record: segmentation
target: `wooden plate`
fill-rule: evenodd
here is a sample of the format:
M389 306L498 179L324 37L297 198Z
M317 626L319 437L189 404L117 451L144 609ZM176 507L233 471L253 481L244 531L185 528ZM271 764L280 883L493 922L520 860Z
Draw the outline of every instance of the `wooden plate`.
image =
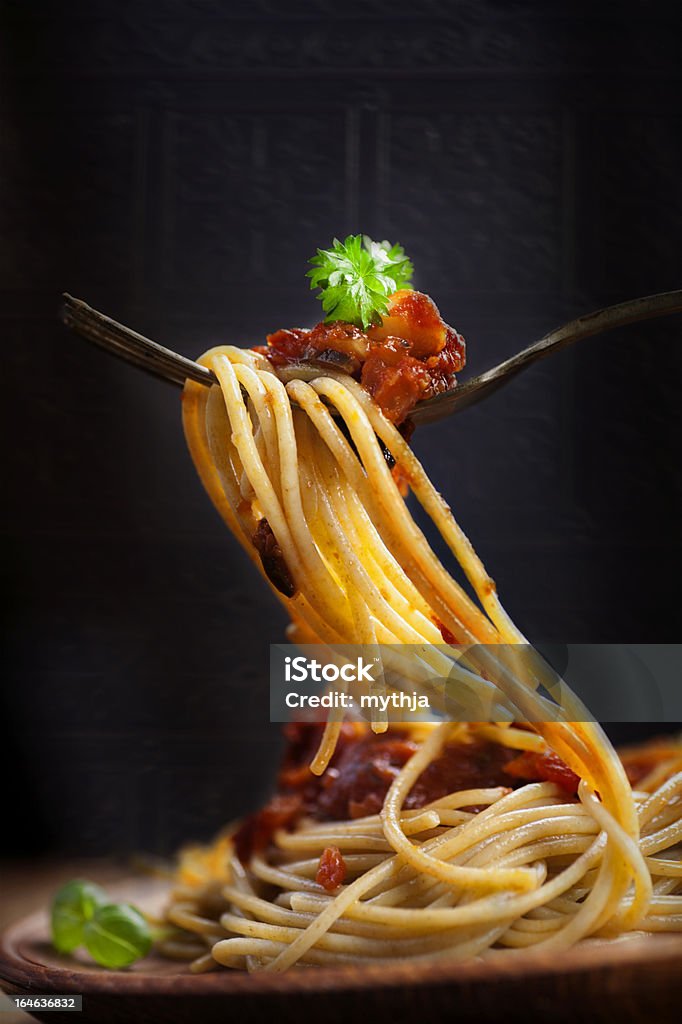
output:
M249 975L228 970L192 976L186 966L152 956L125 971L108 972L82 958L61 958L49 945L47 915L43 912L31 915L9 928L0 939L0 977L6 992L26 994L83 994L83 1016L52 1011L34 1015L48 1022L150 1024L210 1024L230 1021L304 1024L313 1019L325 1024L382 1024L388 1022L450 1019L456 1022L571 1022L679 1022L682 1003L682 936L654 936L587 945L565 953L524 952L487 962L449 963L445 961L295 970L283 975ZM156 881L133 879L112 889L116 897L152 909L162 900L165 886Z

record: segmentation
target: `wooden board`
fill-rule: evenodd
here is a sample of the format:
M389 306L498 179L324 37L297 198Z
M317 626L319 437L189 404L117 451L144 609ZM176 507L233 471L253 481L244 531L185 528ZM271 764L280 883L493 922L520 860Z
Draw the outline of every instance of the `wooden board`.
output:
M443 960L331 968L300 969L281 975L251 975L227 970L200 975L189 975L187 966L152 956L124 971L108 972L89 962L85 954L77 959L57 955L49 944L47 915L40 911L9 927L0 940L0 978L6 991L16 993L83 994L84 1016L49 1011L41 1019L56 1024L60 1021L139 1024L157 1021L167 1024L274 1021L278 1024L319 1020L321 1024L365 1024L432 1019L475 1022L510 1021L595 1022L664 1024L680 1020L682 1001L682 936L656 936L585 945L566 953L521 952L484 962L452 963ZM159 883L136 879L116 887L114 895L148 907L159 901Z

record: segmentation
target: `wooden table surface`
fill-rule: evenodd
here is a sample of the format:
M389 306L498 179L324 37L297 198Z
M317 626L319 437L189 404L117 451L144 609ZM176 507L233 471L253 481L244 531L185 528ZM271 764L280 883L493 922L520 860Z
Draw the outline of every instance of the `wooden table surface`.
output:
M17 920L37 910L45 908L49 905L54 894L61 885L73 878L86 878L106 886L130 875L131 871L130 865L113 863L107 860L57 860L11 861L0 860L0 931ZM33 1018L21 1011L2 1013L0 1024L29 1024Z

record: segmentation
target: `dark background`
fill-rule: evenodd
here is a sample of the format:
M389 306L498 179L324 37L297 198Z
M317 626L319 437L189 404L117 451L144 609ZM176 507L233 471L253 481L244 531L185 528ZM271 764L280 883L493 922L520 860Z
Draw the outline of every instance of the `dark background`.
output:
M277 728L267 724L267 642L282 640L284 619L201 491L183 444L177 392L99 353L59 326L56 316L62 289L191 356L219 341L253 345L274 327L313 323L319 311L303 277L314 247L353 230L401 241L417 265L417 280L469 342L469 371L479 372L572 316L606 304L682 286L682 154L679 22L673 6L376 0L258 2L79 0L51 3L2 3L0 277L6 455L3 511L5 678L0 707L5 781L15 827L4 835L4 853L169 851L184 839L206 837L265 793L278 747ZM678 316L593 339L537 368L480 407L416 436L415 446L498 582L506 607L528 636L558 642L670 642L680 640L680 320Z

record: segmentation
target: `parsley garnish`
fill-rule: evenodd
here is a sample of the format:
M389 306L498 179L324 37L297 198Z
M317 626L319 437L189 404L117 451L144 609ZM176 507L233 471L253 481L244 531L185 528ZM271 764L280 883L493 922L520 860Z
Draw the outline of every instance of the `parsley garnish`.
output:
M383 315L388 311L387 299L393 292L410 286L413 268L401 245L391 245L388 241L376 242L366 236L350 235L343 242L335 238L331 249L318 249L317 254L309 261L314 267L306 274L311 280L311 289L320 288L319 296L328 322L341 320L363 328L380 323Z

